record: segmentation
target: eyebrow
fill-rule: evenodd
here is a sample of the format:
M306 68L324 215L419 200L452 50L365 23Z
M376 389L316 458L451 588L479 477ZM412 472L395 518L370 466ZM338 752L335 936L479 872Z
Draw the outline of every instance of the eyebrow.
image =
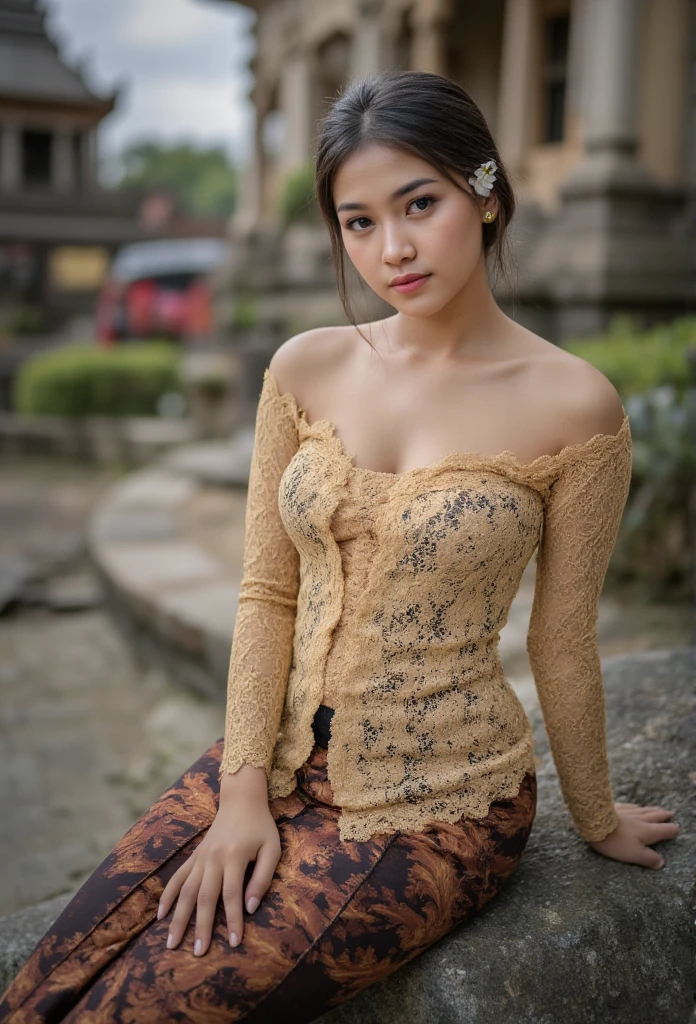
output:
M410 182L396 190L390 197L391 202L426 184L437 183L439 179L425 178L419 178ZM344 210L357 210L366 208L366 204L345 202L340 204L335 212L339 213Z

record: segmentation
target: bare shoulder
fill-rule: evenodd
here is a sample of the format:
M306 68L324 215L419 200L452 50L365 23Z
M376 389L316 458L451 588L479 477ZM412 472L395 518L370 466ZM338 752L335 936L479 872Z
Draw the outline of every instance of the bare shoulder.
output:
M533 334L535 340L534 381L545 406L549 406L556 422L563 424L562 445L584 443L597 434L617 434L625 418L622 400L614 385L598 368L583 358Z
M352 328L339 325L314 328L298 333L282 343L273 355L269 363L269 369L277 382L280 393L291 392L301 406L306 408L305 401L309 396L316 393L315 389L330 371L339 365L348 353Z

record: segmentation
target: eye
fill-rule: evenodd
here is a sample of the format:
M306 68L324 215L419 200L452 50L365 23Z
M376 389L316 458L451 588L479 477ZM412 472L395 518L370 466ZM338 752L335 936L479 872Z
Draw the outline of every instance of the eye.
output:
M361 222L367 222L368 226L371 223L370 218L364 216L350 219L346 224L346 229L355 233L361 233L366 229L360 228L356 229L355 225ZM419 196L409 202L408 206L410 207L415 203L435 204L438 200L432 196ZM427 205L417 210L417 212L424 212L429 208Z
M351 231L355 231L354 225L361 221L367 221L369 224L369 218L365 217L358 217L353 219L346 222L346 228ZM356 232L360 234L360 231Z
M438 200L431 196L420 196L410 202L409 206L415 203L420 203L424 202L429 203L436 203ZM423 211L429 207L425 207L421 208L418 212L425 212Z

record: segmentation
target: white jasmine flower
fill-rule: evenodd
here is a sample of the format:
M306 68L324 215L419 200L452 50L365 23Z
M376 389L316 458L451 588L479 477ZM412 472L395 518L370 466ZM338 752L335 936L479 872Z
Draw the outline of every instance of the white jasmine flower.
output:
M495 173L497 169L497 164L494 159L490 159L480 165L475 172L475 176L469 177L468 181L474 188L477 193L484 196L489 196L492 190L493 184L497 179Z

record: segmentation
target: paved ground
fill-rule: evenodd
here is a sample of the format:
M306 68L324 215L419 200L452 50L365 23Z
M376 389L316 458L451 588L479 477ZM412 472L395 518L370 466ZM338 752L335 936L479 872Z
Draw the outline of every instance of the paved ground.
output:
M139 663L95 598L95 583L82 548L84 522L93 503L116 476L72 463L26 460L0 463L0 594L4 563L6 583L12 584L11 564L27 571L43 567L47 580L34 585L35 605L14 604L0 619L0 864L0 914L11 912L80 885L143 811L223 732L224 711L176 685L160 671ZM647 608L607 596L601 601L600 644L602 656L683 645L689 638L689 608ZM181 521L191 541L240 570L243 545L245 492L210 487L198 493L182 508ZM527 708L536 701L524 644L533 590L533 565L529 567L501 638L501 656L510 680Z
M130 826L202 751L222 734L224 712L170 682L161 672L139 663L100 606L60 613L45 607L16 605L0 618L0 751L0 914L8 913L80 885ZM53 597L80 596L83 605L94 604L95 583L81 548L82 528L89 508L114 475L66 463L0 462L0 561L10 557L38 567L60 564L49 576Z

